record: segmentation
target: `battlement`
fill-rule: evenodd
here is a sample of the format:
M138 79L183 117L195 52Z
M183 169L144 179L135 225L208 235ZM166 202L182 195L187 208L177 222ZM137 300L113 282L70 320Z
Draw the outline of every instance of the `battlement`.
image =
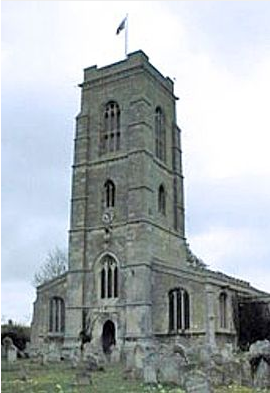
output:
M84 87L96 82L101 79L105 79L110 78L119 74L124 74L132 72L140 68L146 71L153 77L159 81L171 94L173 94L174 86L173 81L168 77L164 77L149 61L148 56L141 50L139 50L129 54L126 59L103 67L99 68L95 65L89 67L84 70L84 80L80 87Z

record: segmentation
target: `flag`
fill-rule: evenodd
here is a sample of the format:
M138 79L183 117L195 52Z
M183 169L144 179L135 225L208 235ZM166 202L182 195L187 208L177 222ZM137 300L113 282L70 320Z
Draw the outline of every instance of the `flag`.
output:
M125 27L126 21L126 17L125 17L120 24L117 29L116 34L118 35Z

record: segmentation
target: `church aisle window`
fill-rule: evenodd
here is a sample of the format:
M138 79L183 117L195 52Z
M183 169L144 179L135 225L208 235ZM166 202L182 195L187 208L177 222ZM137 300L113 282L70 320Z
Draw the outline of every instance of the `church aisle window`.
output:
M101 293L101 297L102 299L107 298L117 298L118 296L118 268L116 262L114 258L108 255L103 258L102 262L102 269L100 275Z
M49 310L49 332L54 333L64 333L65 329L65 307L64 300L60 297L54 297L50 299Z
M189 296L188 292L184 289L180 288L175 288L169 292L169 331L173 333L182 332L190 327L190 311Z
M120 128L120 110L119 106L116 102L112 101L106 105L104 113L104 122L103 126L101 130L100 139L100 153L103 154L116 151L120 149L120 135L121 137Z

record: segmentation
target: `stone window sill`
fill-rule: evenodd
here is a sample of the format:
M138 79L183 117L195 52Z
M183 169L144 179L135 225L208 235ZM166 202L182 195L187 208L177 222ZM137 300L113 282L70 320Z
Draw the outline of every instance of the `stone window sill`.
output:
M48 337L51 338L60 338L64 337L64 332L48 332Z
M236 331L234 330L229 329L231 328L219 328L216 332L217 334L221 334L234 335L236 334Z

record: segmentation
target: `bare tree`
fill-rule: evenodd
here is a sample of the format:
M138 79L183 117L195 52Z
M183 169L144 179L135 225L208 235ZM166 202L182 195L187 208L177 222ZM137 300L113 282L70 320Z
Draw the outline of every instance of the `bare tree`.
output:
M66 272L68 266L68 262L67 253L63 250L57 247L55 249L49 252L43 264L39 270L35 274L33 280L33 284L35 287L43 284L61 275Z

